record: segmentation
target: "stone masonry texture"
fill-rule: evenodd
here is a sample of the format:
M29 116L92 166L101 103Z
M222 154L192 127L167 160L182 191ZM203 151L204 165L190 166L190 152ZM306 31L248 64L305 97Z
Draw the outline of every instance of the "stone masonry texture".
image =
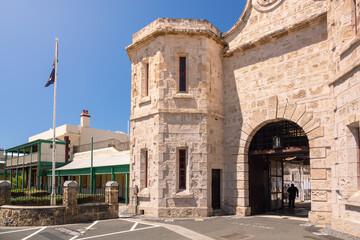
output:
M359 161L360 81L360 35L355 22L359 22L359 3L355 4L353 0L248 0L243 13L231 29L223 34L206 20L160 18L133 35L133 43L126 48L131 62L131 126L130 149L131 153L130 170L130 209L150 216L165 217L209 216L213 214L211 190L212 169L221 169L221 208L224 212L246 216L252 213L249 204L249 147L253 137L259 129L268 123L283 120L293 121L303 129L309 141L311 185L311 210L308 217L311 222L331 223L334 229L360 236L360 165ZM179 149L186 149L186 190L179 189ZM179 57L186 57L186 91L179 91Z

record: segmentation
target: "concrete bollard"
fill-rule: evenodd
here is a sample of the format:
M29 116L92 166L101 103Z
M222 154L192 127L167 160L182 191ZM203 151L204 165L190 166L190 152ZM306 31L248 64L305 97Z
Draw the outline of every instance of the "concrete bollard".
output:
M9 205L11 202L11 186L10 181L5 180L1 180L0 183L0 206L3 205Z
M67 208L72 207L76 207L77 205L77 201L78 185L76 181L66 181L64 182L63 197L63 205L67 207Z
M112 204L117 204L118 202L118 192L119 192L118 188L119 186L117 182L115 181L108 181L105 186L105 203Z

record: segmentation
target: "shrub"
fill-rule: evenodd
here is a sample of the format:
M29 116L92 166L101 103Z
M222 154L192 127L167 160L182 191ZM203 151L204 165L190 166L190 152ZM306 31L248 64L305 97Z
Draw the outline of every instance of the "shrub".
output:
M105 200L105 196L101 194L78 194L77 197L77 203L80 204L89 203L104 202Z

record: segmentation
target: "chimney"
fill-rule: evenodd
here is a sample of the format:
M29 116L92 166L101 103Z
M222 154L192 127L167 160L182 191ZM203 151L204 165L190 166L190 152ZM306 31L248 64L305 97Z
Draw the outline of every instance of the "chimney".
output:
M81 115L79 116L81 117L80 126L86 128L90 128L90 115L88 114L88 110L83 110Z

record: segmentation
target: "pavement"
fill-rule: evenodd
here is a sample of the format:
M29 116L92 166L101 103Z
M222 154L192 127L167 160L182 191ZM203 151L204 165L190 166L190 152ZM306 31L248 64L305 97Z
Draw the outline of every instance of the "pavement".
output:
M328 225L315 225L308 223L306 218L286 216L268 215L259 215L250 217L228 216L222 216L202 218L172 219L154 219L141 216L97 221L86 223L61 225L57 226L31 227L0 227L0 239L12 240L23 239L53 240L64 239L70 240L101 239L101 240L114 239L149 240L149 239L166 240L190 239L203 240L210 240L214 239L225 240L260 239L312 239L316 240L325 239L333 240L342 239L358 239L353 236L331 231Z

